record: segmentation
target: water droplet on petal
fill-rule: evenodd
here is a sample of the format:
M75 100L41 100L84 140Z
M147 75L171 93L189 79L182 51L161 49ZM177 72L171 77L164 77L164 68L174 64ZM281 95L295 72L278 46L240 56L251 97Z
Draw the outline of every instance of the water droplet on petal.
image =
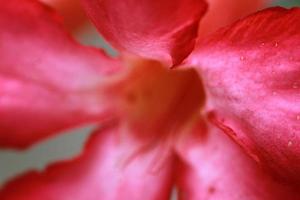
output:
M298 120L300 120L300 115L297 115L296 118Z
M291 147L293 144L293 142L291 141L288 142L288 147Z
M264 41L263 44L262 42L260 46L262 47L266 46L265 45Z
M298 89L299 88L299 84L298 83L294 83L292 87L295 89Z
M277 47L278 47L278 42L275 42L274 46Z
M244 61L245 59L244 55L243 57L242 55L240 58L241 61Z
M277 136L277 139L280 139L281 137L281 135L279 133Z

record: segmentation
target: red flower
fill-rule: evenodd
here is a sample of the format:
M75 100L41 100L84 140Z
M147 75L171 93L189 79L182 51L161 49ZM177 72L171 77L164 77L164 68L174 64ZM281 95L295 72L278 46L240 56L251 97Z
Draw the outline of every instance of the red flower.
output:
M109 58L104 52L77 44L63 31L56 15L48 8L33 0L0 0L0 61L0 147L5 148L25 148L64 129L88 123L101 124L86 146L82 155L72 160L54 164L42 172L31 171L7 183L0 191L0 200L99 200L129 200L157 200L168 199L172 188L177 187L180 199L197 200L245 200L298 200L300 180L300 39L300 9L271 8L254 14L204 38L199 38L195 46L199 21L206 10L206 4L198 0L123 0L83 0L85 9L100 31L123 55L119 58Z

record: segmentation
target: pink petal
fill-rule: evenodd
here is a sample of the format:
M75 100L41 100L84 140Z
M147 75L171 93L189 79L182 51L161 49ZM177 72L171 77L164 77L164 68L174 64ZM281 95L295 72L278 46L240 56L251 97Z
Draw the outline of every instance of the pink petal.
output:
M234 22L240 18L259 10L268 5L272 1L270 0L215 0L207 0L209 5L208 11L201 21L199 31L199 37L203 38L205 36L215 31L220 28L228 25Z
M133 147L140 145L135 141L130 139L128 134L125 133L117 127L106 127L99 132L93 135L86 147L84 152L81 156L70 161L61 162L53 165L43 172L30 172L8 183L0 192L0 200L39 200L43 199L50 200L101 200L119 200L123 199L138 200L165 200L169 198L171 188L172 180L171 160L166 161L164 166L158 169L154 169L154 165L160 152L159 148L155 148L134 158L129 162L126 161ZM120 137L122 134L126 134L124 138Z
M177 173L179 194L180 200L281 200L285 199L292 200L300 200L300 190L296 191L296 188L279 183L266 173L250 158L246 155L242 149L219 130L215 128L211 127L208 133L200 138L192 135L181 143L179 150L181 167L178 167ZM197 134L201 133L204 130L196 130Z
M198 24L200 19L206 10L206 3L201 0L175 0L171 1L167 0L125 0L121 1L117 0L82 0L84 6L88 14L102 34L110 43L121 51L126 51L144 57L161 60L174 65L179 63L190 53L194 46L194 42L197 35Z
M274 170L289 181L293 180L299 183L300 179L300 75L300 8L288 10L281 8L272 8L251 16L233 25L218 32L199 44L194 53L189 59L190 65L197 66L203 77L210 100L210 105L216 110L211 119L228 134L244 147L258 161Z
M0 27L2 27L0 33L0 110L0 147L24 147L50 135L56 131L103 117L105 107L99 103L96 87L100 84L104 76L112 73L117 70L117 62L110 59L100 51L91 48L83 47L74 42L62 29L61 25L57 23L57 16L48 8L34 1L28 0L11 0L9 1L1 0L0 15Z

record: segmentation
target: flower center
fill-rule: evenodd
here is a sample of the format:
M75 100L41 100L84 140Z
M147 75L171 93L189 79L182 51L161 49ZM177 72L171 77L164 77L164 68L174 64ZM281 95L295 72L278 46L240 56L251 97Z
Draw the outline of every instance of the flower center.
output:
M205 97L203 86L200 78L194 69L168 69L159 62L151 60L131 60L129 63L129 70L117 82L114 87L118 96L115 106L119 108L122 114L122 119L127 121L129 125L141 132L149 132L162 134L163 133L176 131L182 128L190 122L194 117L200 113L200 109L204 105Z

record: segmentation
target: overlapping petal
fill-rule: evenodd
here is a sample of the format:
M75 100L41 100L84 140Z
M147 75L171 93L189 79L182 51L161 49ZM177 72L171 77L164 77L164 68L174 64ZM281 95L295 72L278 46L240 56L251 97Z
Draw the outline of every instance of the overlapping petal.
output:
M204 130L195 130L199 132L191 135L184 140L178 148L181 164L177 172L179 195L180 200L256 200L280 200L284 199L293 200L299 200L300 192L295 188L276 181L249 157L245 153L237 144L216 128L211 127L206 135L193 137Z
M199 43L194 53L187 61L192 65L197 66L204 79L210 101L210 106L215 110L211 115L211 119L221 128L241 145L258 161L274 170L289 181L293 180L299 183L300 179L300 57L300 9L296 8L289 10L281 8L271 8L251 16L229 27L219 31L206 40Z
M121 1L117 0L82 0L84 6L87 12L97 27L106 39L114 46L121 51L129 52L141 56L164 61L169 64L178 64L190 53L194 46L194 42L197 34L198 24L200 19L206 10L206 3L201 0L175 0L171 1L167 0L125 0Z
M97 200L101 199L106 200L118 200L122 199L139 200L143 199L148 200L165 200L169 198L172 182L172 160L165 160L163 168L155 169L156 161L156 157L160 151L158 148L154 148L147 152L131 159L130 162L126 161L133 149L140 144L136 141L131 139L130 134L123 137L125 133L118 127L109 126L102 129L93 135L87 145L83 154L74 160L58 163L51 166L44 172L30 172L8 183L0 192L0 200L38 200L42 199L53 200Z
M114 73L119 67L118 62L110 59L102 52L91 48L83 47L73 41L58 23L58 17L48 8L33 0L13 0L9 1L1 0L0 17L0 61L0 147L24 147L46 137L56 131L85 122L103 117L105 106L99 102L97 95L97 88L104 76Z
M77 30L83 25L87 22L87 17L84 12L81 6L80 1L81 0L39 0L51 6L57 10L64 18L64 23L71 31L75 31Z
M207 14L203 18L200 23L199 33L199 37L202 38L207 35L213 32L222 27L229 25L237 20L242 17L244 17L265 7L269 4L271 0L242 0L244 1L236 0L208 0L208 4L209 6Z

